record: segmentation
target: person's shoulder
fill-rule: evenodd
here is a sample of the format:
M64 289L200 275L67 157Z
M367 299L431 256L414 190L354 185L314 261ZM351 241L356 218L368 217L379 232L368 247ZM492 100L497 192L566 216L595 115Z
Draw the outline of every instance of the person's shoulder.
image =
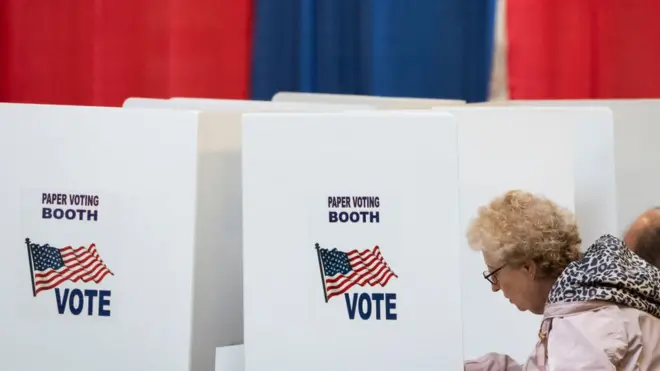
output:
M566 302L548 305L544 314L544 321L552 321L548 339L554 363L570 366L580 365L579 369L602 369L603 365L620 364L624 362L640 365L642 370L651 370L652 365L660 363L660 329L660 319L645 311L632 307L604 301L587 301L583 302Z
M648 333L657 333L660 342L660 319L645 311L636 308L605 301L586 301L582 302L566 302L547 305L544 314L544 320L553 320L553 322L566 321L570 322L572 327L576 329L584 328L594 334L601 332L606 333L625 333L627 338Z
M565 364L580 365L577 369L600 369L604 365L616 364L626 357L629 347L629 340L627 324L630 323L628 316L623 312L624 309L613 303L593 301L573 302L556 304L553 308L547 308L552 314L546 313L544 321L552 321L548 337L549 347L553 359L556 364Z
M555 337L572 336L568 334L579 335L590 342L600 343L600 339L606 338L615 339L625 344L630 328L629 324L635 320L635 316L640 315L633 308L623 307L611 302L599 301L585 301L583 302L574 302L560 303L548 306L544 314L544 320L552 320L551 333L554 332Z
M592 300L586 300L584 301L570 301L547 304L544 310L544 319L565 318L577 316L589 316L593 315L602 316L616 316L620 314L622 309L620 306L615 303L606 301Z

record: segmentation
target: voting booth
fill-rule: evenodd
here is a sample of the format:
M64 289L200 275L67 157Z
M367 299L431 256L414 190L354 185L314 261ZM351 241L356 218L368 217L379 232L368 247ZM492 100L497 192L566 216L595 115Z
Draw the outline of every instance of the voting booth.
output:
M660 147L657 143L660 133L660 100L655 99L621 100L556 100L538 101L534 100L526 101L507 101L506 104L516 106L606 107L612 110L614 119L613 139L614 143L616 188L618 216L617 228L610 233L621 235L640 214L650 208L660 206L660 171ZM594 141L588 142L585 137L584 145L595 145ZM599 168L592 168L591 172L599 172Z
M456 125L451 115L428 112L403 113L367 112L360 113L245 114L243 129L243 222L245 371L288 370L292 371L369 370L399 371L404 370L460 370L463 366L461 332L458 196Z
M182 98L162 99L130 98L124 102L124 108L150 108L203 111L205 117L211 116L217 124L214 131L207 133L223 144L223 161L221 165L225 176L222 186L214 188L218 197L226 201L225 204L232 204L231 208L226 209L218 223L225 226L224 230L227 236L232 236L232 246L242 246L242 213L240 201L242 196L241 175L241 122L243 114L249 112L313 112L352 111L369 110L373 108L364 105L332 104L281 103L277 102ZM239 319L235 325L242 327L242 286L242 264L233 259L235 265L232 269L232 279L224 283L229 293L224 296L225 311L215 314L220 316L227 312L240 314L231 316ZM223 371L243 370L237 367L236 362L243 360L243 352L234 347L219 347L215 357L216 369ZM233 252L233 257L240 256L240 248Z
M227 215L242 213L240 198L229 198L221 189L230 186L240 167L228 167L232 133L213 115L187 111L5 104L0 104L0 164L3 217L0 223L0 258L8 267L0 272L0 290L5 297L0 323L3 348L2 369L26 371L87 371L146 370L179 371L213 370L216 347L242 343L242 311L240 289L241 271L240 220Z
M395 97L386 97L362 95L335 94L313 93L287 92L278 92L273 96L272 101L281 103L288 102L296 102L312 104L324 103L347 104L363 104L372 106L377 109L428 109L436 106L449 105L465 104L465 101L460 100L440 99L415 98Z
M463 319L464 358L469 360L491 352L508 354L520 362L524 362L538 340L537 335L541 318L528 312L522 313L499 293L492 293L490 284L481 275L486 269L481 254L470 250L465 235L469 223L476 215L477 209L508 190L520 189L547 196L561 205L574 211L581 206L593 208L581 210L589 217L602 222L588 230L581 230L586 241L607 232L616 222L614 209L612 143L612 118L609 109L500 107L488 108L458 107L454 108L440 107L437 112L448 112L455 116L458 128L461 274ZM586 186L592 187L591 192L602 199L588 198ZM592 204L596 199L600 203Z

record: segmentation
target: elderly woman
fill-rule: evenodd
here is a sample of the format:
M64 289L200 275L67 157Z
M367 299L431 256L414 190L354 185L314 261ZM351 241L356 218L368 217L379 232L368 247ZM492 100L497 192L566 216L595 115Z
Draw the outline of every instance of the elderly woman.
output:
M557 371L602 370L627 370L660 371L660 271L627 249L622 241L607 234L593 243L582 257L580 250L581 241L577 225L572 213L545 198L520 191L510 191L480 209L477 216L468 229L468 242L473 249L481 251L488 270L483 274L494 292L501 291L505 297L520 310L543 314L537 346L524 366L518 365L508 356L492 353L465 363L465 370L474 371L552 370Z

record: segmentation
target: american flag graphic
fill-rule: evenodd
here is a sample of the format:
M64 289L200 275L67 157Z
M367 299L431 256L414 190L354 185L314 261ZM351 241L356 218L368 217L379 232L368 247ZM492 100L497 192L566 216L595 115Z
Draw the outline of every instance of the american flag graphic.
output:
M26 240L32 277L33 296L43 291L50 290L57 287L65 281L77 282L79 281L100 283L108 274L113 275L98 254L95 244L73 248L69 246L61 248L54 247L47 244L42 245Z
M379 285L384 287L393 277L398 277L391 269L383 257L378 246L362 251L354 250L347 252L340 251L335 248L331 250L320 247L318 243L314 246L317 250L323 283L326 302L333 297L343 294L355 285L363 286L367 285L374 286Z

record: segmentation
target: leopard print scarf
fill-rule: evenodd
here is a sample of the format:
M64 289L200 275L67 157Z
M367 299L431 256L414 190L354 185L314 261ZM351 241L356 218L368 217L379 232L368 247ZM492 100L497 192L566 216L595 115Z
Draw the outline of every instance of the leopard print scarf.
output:
M641 310L660 319L660 270L635 254L626 247L623 241L611 235L604 235L591 245L582 259L571 263L567 266L553 286L548 297L548 304L564 302L579 302L595 300L607 301Z

